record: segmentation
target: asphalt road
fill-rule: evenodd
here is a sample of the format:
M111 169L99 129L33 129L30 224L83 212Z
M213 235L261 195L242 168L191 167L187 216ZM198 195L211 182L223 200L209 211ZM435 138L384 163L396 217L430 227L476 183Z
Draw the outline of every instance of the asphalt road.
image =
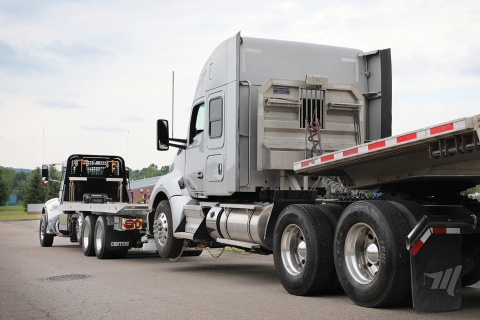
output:
M55 238L52 248L41 248L38 242L38 221L0 222L0 319L306 319L426 319L437 318L480 319L480 284L463 290L463 305L461 310L452 312L429 314L416 313L412 307L389 309L370 309L357 306L344 295L308 297L297 297L288 294L277 279L271 257L244 255L228 253L215 260L205 251L201 256L182 258L174 262L137 250L131 250L125 260L99 260L94 257L85 257L77 243L70 243L69 238ZM85 279L47 281L51 277L78 275L89 275Z

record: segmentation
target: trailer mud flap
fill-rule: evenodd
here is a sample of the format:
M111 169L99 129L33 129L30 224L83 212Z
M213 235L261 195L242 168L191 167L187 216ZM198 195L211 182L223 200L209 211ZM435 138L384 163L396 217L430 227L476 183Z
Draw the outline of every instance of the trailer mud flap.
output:
M417 311L426 312L452 310L461 308L461 272L462 268L461 259L461 252L462 236L459 234L447 234L446 228L428 228L418 242L410 249L410 256L413 306Z
M105 235L106 249L111 250L122 250L129 249L136 246L134 244L133 231L116 231L109 227L108 231Z

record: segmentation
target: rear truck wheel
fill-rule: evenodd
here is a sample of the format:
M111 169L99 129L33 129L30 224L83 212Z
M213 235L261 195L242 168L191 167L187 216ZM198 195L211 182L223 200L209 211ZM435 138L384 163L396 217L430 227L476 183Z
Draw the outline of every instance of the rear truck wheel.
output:
M333 236L333 231L325 215L314 205L297 204L288 206L282 211L276 223L274 235L274 261L276 272L284 288L293 295L312 295L326 292L334 274L332 244Z
M382 307L399 305L408 297L411 286L410 277L409 254L405 246L405 238L410 229L404 215L393 205L385 201L358 201L346 208L338 223L334 238L335 242L334 249L336 270L342 287L352 301L361 306L370 307Z
M39 232L39 238L41 247L51 247L53 243L54 238L54 234L48 234L47 231L47 217L44 213L40 219Z
M78 239L76 229L77 219L75 218L73 218L71 222L70 228L71 232L70 237L70 242L78 242Z
M469 272L469 273L462 276L461 282L461 286L464 287L470 286L475 284L480 281L480 263L478 263L473 269L473 270Z
M107 243L111 242L112 238L111 232L113 231L108 228L106 218L100 215L97 220L95 225L94 240L94 246L95 254L98 259L107 259L113 257L113 251L107 248Z
M77 237L77 241L79 245L82 245L82 240L83 236L82 231L82 225L85 218L85 216L83 213L79 213L75 224L75 230Z
M332 244L333 240L334 232L336 229L337 224L340 217L343 212L344 208L342 206L335 204L318 204L317 207L324 215L327 219L330 224L332 231ZM331 281L326 291L327 293L334 294L343 293L343 289L341 285L335 270L333 258L332 259L332 265L334 270Z
M85 256L95 256L94 239L95 224L98 216L94 215L89 215L87 216L86 216L83 222L82 229L82 248Z
M173 233L173 223L171 211L168 201L164 200L158 204L155 212L154 219L154 228L155 242L158 253L162 258L175 258L179 256L183 246L183 240L174 238Z

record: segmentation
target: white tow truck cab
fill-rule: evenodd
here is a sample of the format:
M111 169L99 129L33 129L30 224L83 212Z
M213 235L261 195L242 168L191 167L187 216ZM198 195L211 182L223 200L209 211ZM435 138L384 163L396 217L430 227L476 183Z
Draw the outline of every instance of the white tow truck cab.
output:
M39 232L40 243L43 248L52 246L54 237L69 237L71 242L77 242L81 245L85 255L90 256L95 255L100 259L115 257L124 258L130 248L142 248L146 250L156 250L152 237L147 235L146 228L146 220L148 212L147 206L129 204L127 189L128 181L128 169L125 165L123 158L116 156L74 154L60 164L62 177L60 181L53 180L49 183L59 183L59 197L47 201L42 211ZM42 179L44 183L49 182L49 169L51 165L42 165Z
M465 118L391 138L392 102L390 49L364 52L362 50L303 43L242 37L238 34L218 45L201 70L193 101L186 139L170 138L167 120L157 120L157 150L168 150L170 146L180 148L169 172L156 183L149 206L148 229L155 237L156 249L162 257L175 258L187 249L232 246L263 254L273 253L275 266L279 279L287 291L297 296L345 291L356 304L369 307L397 306L412 295L414 307L423 312L455 309L461 306L461 286L471 285L480 280L480 252L478 219L480 208L478 201L461 196L459 192L480 183L479 116Z

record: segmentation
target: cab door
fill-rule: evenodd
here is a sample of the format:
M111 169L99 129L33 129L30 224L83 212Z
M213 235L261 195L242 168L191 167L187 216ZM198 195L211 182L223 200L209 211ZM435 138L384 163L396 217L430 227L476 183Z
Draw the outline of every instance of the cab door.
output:
M205 183L205 144L206 146L204 127L205 129L205 106L203 102L202 103L195 105L192 110L187 145L185 152L185 180L188 189L192 197L199 198L204 197Z
M222 194L225 189L224 182L225 160L225 137L227 129L225 126L225 95L223 90L217 90L212 90L207 96L205 117L206 117L207 130L205 135L207 142L206 169L206 188L207 194Z

